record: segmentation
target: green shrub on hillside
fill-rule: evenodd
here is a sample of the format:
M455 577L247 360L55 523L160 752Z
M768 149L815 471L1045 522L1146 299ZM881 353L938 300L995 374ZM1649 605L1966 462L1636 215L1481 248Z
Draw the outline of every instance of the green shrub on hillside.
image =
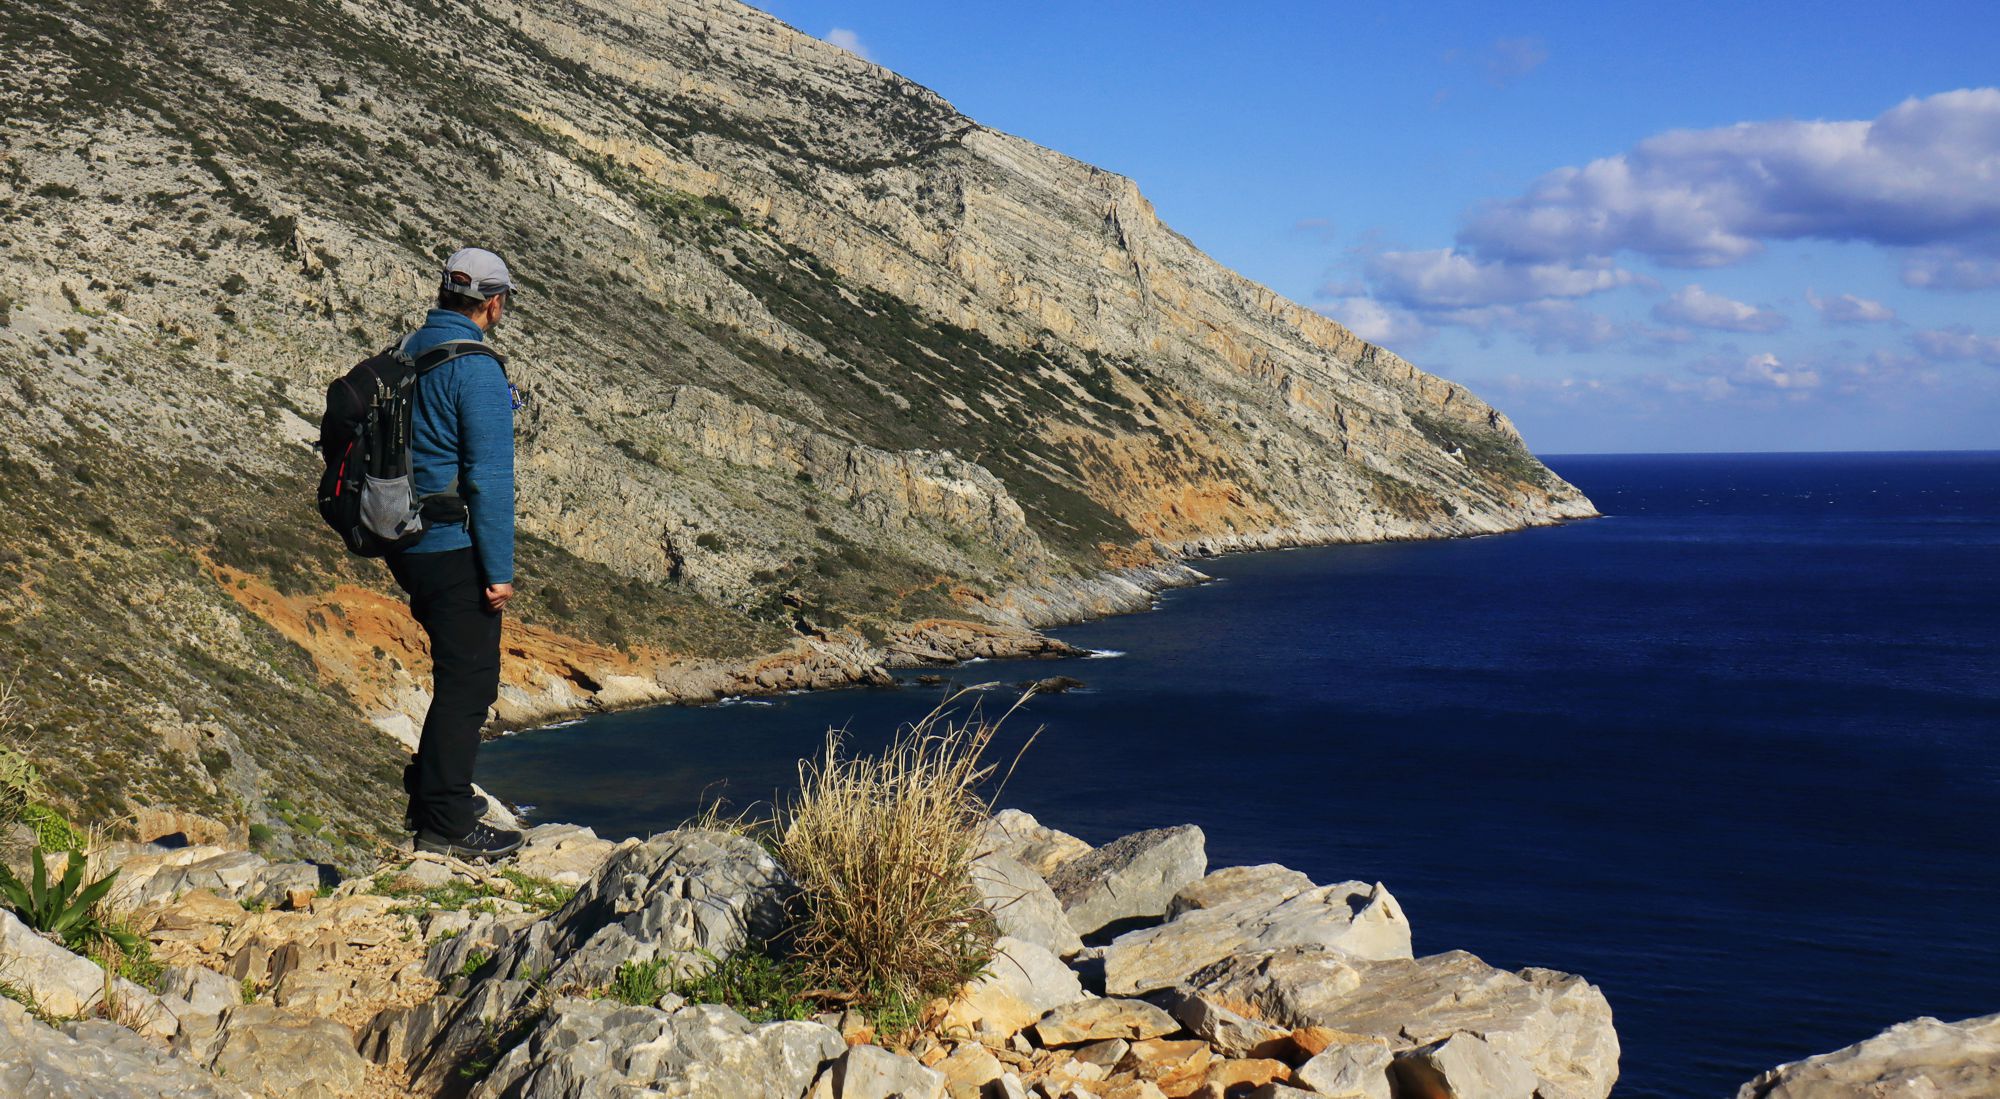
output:
M35 833L37 846L43 850L62 851L79 849L85 845L84 833L60 811L45 803L31 802L22 813L21 822L27 824Z

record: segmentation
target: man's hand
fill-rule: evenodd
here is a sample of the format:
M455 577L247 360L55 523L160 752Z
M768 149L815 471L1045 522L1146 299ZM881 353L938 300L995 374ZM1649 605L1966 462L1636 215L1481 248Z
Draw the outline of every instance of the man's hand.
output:
M514 588L512 584L498 584L485 587L484 592L486 603L490 612L499 613L513 596Z

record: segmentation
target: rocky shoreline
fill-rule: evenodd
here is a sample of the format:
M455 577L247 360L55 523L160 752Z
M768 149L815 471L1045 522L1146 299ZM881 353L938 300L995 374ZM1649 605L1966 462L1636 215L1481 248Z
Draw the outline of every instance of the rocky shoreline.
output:
M660 705L700 705L730 698L892 683L891 671L923 667L948 667L974 659L1060 658L1088 655L1081 650L1043 634L1043 630L1152 609L1160 592L1209 582L1192 561L1227 554L1376 542L1486 536L1598 517L1595 507L1580 498L1523 514L1515 523L1468 516L1458 528L1421 535L1367 532L1331 525L1266 530L1155 547L1163 560L1018 586L977 606L989 620L930 619L907 624L877 645L850 631L812 630L789 649L737 664L699 662L662 665L650 675L607 675L577 684L578 674L546 676L541 692L505 684L488 735L520 731L597 714ZM375 725L412 747L424 695L406 698L415 709L374 715Z
M1017 589L993 604L982 604L995 621L933 618L907 623L876 644L851 631L811 629L786 649L741 662L674 661L617 675L569 664L537 668L539 685L531 687L517 679L504 682L487 734L498 735L597 714L662 705L701 705L733 697L752 697L797 691L891 684L893 670L950 667L970 660L1075 657L1087 653L1043 634L1041 629L1151 609L1159 592L1206 582L1209 578L1182 560L1171 564L1134 566ZM416 688L400 694L397 708L369 715L375 727L411 748L428 695ZM546 662L516 646L511 657L534 664Z
M921 1031L882 1035L855 1010L755 1022L734 1008L651 987L635 996L626 977L634 967L694 976L785 934L797 887L762 845L740 834L689 829L614 843L576 825L539 825L517 856L498 869L403 852L366 875L333 882L311 864L280 864L218 846L110 845L92 863L121 873L112 899L164 964L147 988L116 977L0 913L0 1083L14 1097L357 1099L593 1099L645 1095L761 1099L1605 1099L1617 1082L1620 1047L1609 1002L1584 978L1541 968L1501 971L1460 950L1416 957L1408 917L1382 882L1319 883L1279 865L1209 868L1201 830L1191 825L1136 833L1096 849L1012 809L986 823L972 879L998 932L994 955L977 978L926 1006ZM2000 1076L2000 1015L1953 1025L1922 1019L1835 1054L1777 1068L1744 1085L1738 1099L1987 1094Z

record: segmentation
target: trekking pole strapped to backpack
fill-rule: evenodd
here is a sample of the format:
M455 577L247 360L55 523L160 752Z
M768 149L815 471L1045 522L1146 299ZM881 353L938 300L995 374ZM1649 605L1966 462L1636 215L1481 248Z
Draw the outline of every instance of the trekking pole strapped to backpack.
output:
M504 359L478 340L449 340L413 357L407 351L408 335L396 344L358 364L329 386L319 445L326 467L317 493L320 514L353 554L373 558L415 544L430 524L462 522L466 514L464 501L454 491L417 498L411 449L414 408L420 376L463 356L485 354L504 364Z

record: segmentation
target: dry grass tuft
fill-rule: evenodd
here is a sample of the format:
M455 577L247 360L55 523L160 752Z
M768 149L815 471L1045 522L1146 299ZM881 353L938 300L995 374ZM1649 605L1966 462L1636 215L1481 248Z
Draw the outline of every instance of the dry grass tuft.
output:
M898 734L879 756L857 758L843 753L843 732L830 730L821 756L800 763L800 790L778 815L776 855L803 888L804 911L794 950L811 965L813 978L831 987L854 990L879 1007L913 1004L950 990L979 971L990 958L994 930L970 878L971 861L990 806L980 787L995 769L983 759L1005 717L985 722L975 703L962 721L950 710L962 691Z
M698 802L702 808L696 815L685 820L675 831L712 831L761 839L774 829L769 803L755 803L738 809L716 791L721 784L715 783L705 788Z

